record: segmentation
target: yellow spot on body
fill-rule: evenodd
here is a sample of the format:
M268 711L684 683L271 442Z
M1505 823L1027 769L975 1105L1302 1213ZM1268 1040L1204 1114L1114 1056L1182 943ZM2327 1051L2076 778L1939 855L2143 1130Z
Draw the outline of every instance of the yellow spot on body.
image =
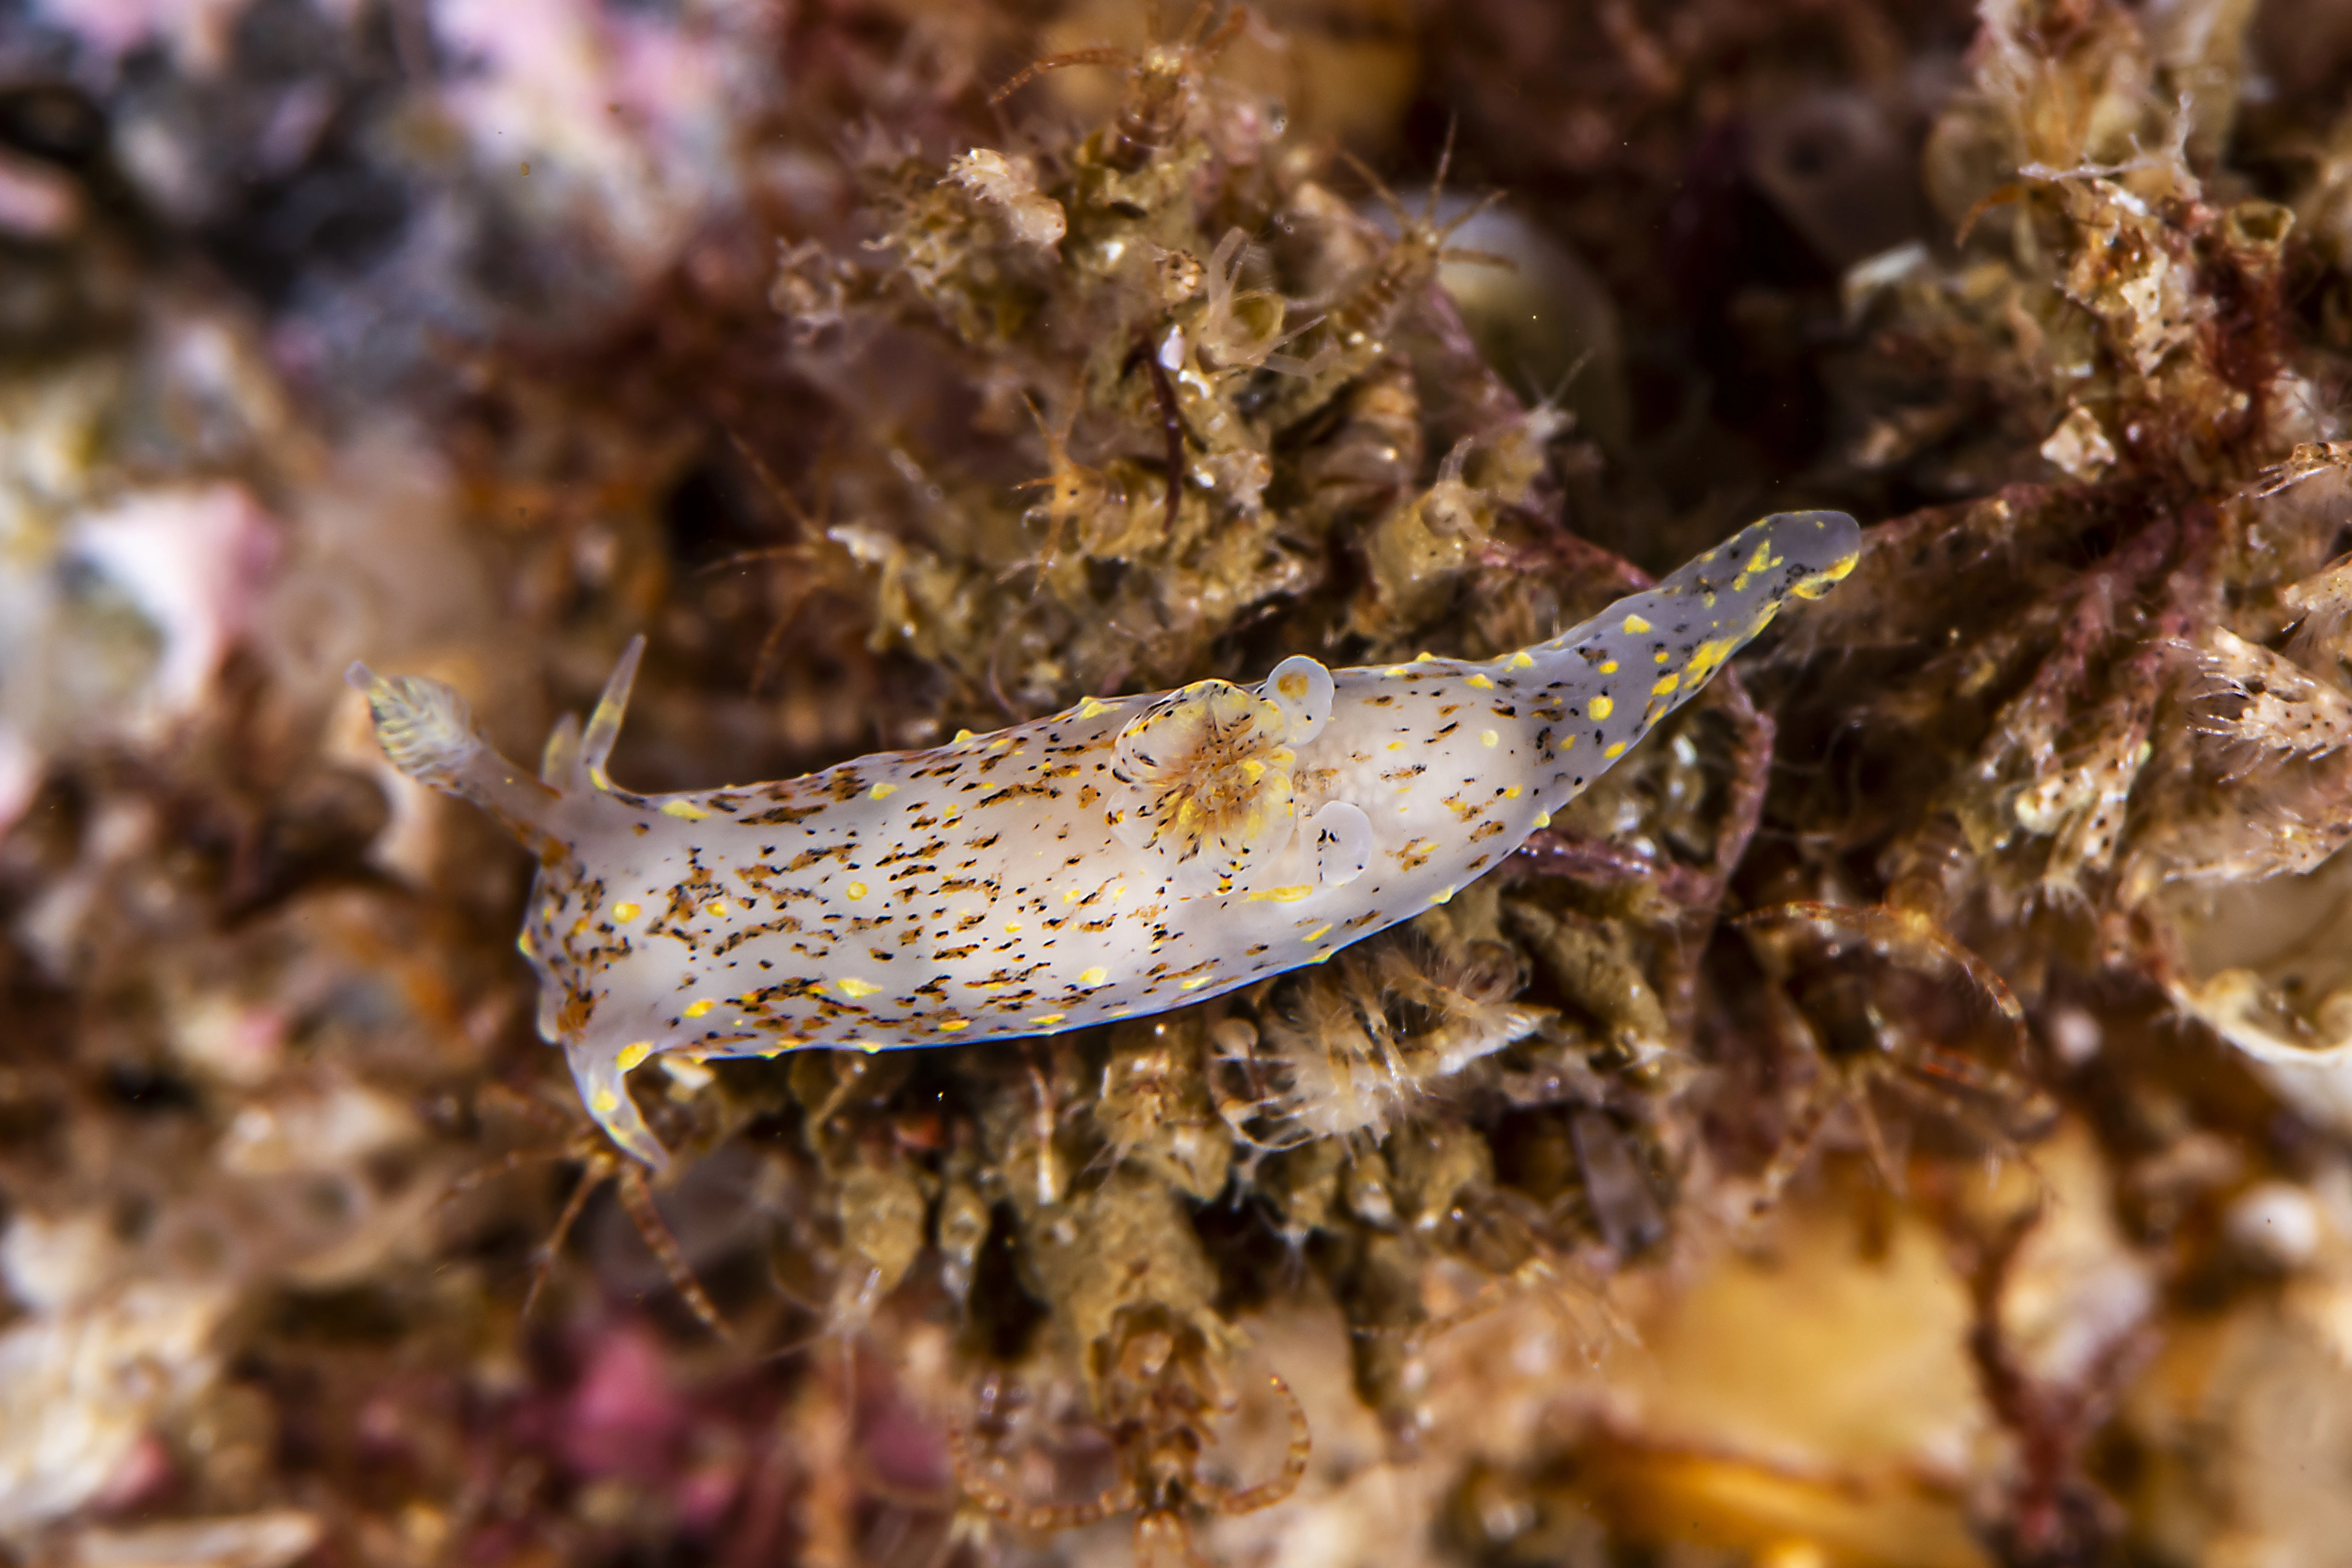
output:
M1074 904L1079 902L1082 896L1080 891L1076 888L1068 889L1064 894L1062 901L1065 904Z
M1748 573L1768 571L1782 564L1782 559L1772 557L1770 541L1769 539L1759 543L1759 547L1743 570Z
M536 959L538 955L535 944L530 931L525 929L518 933L515 944L519 952L528 959Z
M1433 905L1441 905L1448 904L1457 890L1450 886L1431 896L1430 903Z
M614 787L608 774L602 765L598 764L591 767L590 775L592 785L599 790L612 792Z
M1180 988L1188 991L1199 988L1210 983L1214 977L1209 976L1198 976L1181 982Z
M685 799L667 800L660 809L662 814L685 821L693 821L704 820L710 815L709 811Z
M1296 699L1304 696L1307 691L1309 683L1304 674L1293 672L1277 683L1277 690L1285 696Z
M1822 572L1803 580L1793 585L1791 591L1800 597L1811 601L1822 597L1837 583L1850 574L1857 563L1858 556L1849 554Z
M1737 650L1737 643L1731 639L1717 639L1704 642L1694 651L1686 673L1691 683L1695 686L1705 682Z
M1001 736L990 743L986 749L991 752L1000 751L1012 745L1013 741L1010 736Z
M1306 897L1314 891L1313 885L1305 885L1278 887L1250 892L1246 896L1247 901L1295 902Z
M974 733L967 728L962 728L958 731L954 737L951 744L960 745L970 741L974 738Z
M1598 666L1599 671L1603 674L1614 674L1619 670L1620 666L1617 661L1612 660L1604 662Z
M1401 664L1388 667L1383 674L1390 676L1402 676L1410 674L1409 666Z
M1255 783L1268 770L1265 763L1253 759L1244 760L1243 768L1247 781Z
M1017 920L1009 920L1004 923L1003 929L1007 934L1019 934L1024 928L1024 923Z
M861 881L852 881L845 888L845 896L852 901L860 900L866 896L869 891L868 886Z
M1405 742L1400 740L1388 743L1387 748L1391 751L1403 748Z
M1524 650L1513 653L1507 667L1513 669L1532 668L1535 663L1531 654Z
M1604 758L1610 760L1613 760L1623 754L1627 747L1626 743L1621 741L1612 745L1604 752Z
M1498 732L1490 728L1482 731L1480 737L1482 746L1490 748L1496 747L1499 741Z
M959 1019L941 1020L937 1026L940 1032L954 1033L970 1028L970 1020Z
M641 906L635 902L624 901L614 905L612 914L616 921L625 923L635 919L641 912Z
M1662 664L1668 663L1670 659L1670 653L1664 649L1659 649L1654 654L1654 663Z
M1676 673L1668 673L1661 677L1653 686L1653 695L1661 695L1673 692L1678 687L1680 677Z
M1301 939L1310 944L1319 941L1333 929L1333 925L1327 924L1307 934Z
M1097 987L1106 983L1108 977L1108 970L1100 967L1093 967L1083 971L1079 977L1080 984L1088 987Z
M1416 655L1415 663L1433 661L1435 656L1431 652L1423 651Z
M1056 1025L1066 1020L1067 1014L1055 1012L1037 1016L1029 1020L1033 1023L1043 1026Z
M1638 614L1629 614L1622 621L1622 629L1626 633L1637 635L1646 633L1652 630L1652 624Z
M1466 677L1466 684L1483 689L1494 689L1495 684L1491 678L1482 674L1474 674Z
M1747 573L1743 572L1734 577L1732 586L1735 592L1744 592L1748 586L1748 578Z
M898 786L887 782L878 782L874 785L869 792L872 799L878 800L886 799L898 790Z
M688 1019L698 1019L713 1011L717 1005L715 1001L706 998L699 998L688 1004L684 1010L684 1016Z
M725 919L729 912L725 900L711 900L705 907L707 915L715 919Z
M1588 710L1591 717L1596 721L1607 719L1613 711L1613 700L1608 696L1601 695L1591 699Z
M877 1053L884 1048L879 1040L854 1040L845 1043L869 1055Z
M649 1042L641 1041L633 1043L622 1049L616 1058L616 1065L619 1071L625 1073L632 1071L645 1061L652 1055L653 1048Z
M1507 787L1504 792L1504 798L1511 800L1519 799L1523 791L1521 787L1516 784Z
M843 994L853 998L861 998L878 993L882 988L855 977L844 977L834 982Z
M594 1093L591 1102L592 1110L598 1115L610 1115L619 1108L619 1096L611 1087L600 1087Z
M1532 821L1532 828L1538 831L1549 827L1552 818L1549 811L1538 811Z
M1090 695L1083 701L1076 711L1076 716L1082 719L1096 717L1110 710L1109 705L1104 704Z

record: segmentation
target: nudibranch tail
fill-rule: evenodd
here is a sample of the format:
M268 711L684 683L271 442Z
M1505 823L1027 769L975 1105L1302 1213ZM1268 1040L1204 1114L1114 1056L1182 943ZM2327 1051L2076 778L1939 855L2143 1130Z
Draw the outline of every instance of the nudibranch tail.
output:
M1678 570L1649 590L1616 602L1601 615L1528 652L1537 664L1571 675L1575 701L1570 750L1588 739L1596 754L1590 768L1577 769L1577 786L1623 754L1642 735L1696 693L1738 650L1764 630L1791 596L1815 600L1851 571L1859 555L1862 532L1853 517L1838 511L1806 511L1770 515Z

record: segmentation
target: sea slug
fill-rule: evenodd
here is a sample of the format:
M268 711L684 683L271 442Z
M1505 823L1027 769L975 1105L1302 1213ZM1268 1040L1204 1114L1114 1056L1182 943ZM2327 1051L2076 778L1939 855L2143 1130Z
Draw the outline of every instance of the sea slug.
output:
M1206 679L1173 692L1086 701L1065 712L930 749L871 756L792 780L656 797L616 789L605 773L643 643L632 642L583 732L569 718L552 735L536 780L487 746L458 694L439 683L351 668L389 758L409 776L488 809L537 855L541 867L519 946L541 979L540 1031L564 1049L586 1105L620 1146L656 1166L667 1158L625 1091L625 1075L656 1054L769 1055L804 1047L878 1049L961 1044L1068 1030L1196 1002L1297 967L1444 903L1505 856L1700 686L1790 599L1822 595L1855 563L1860 530L1842 512L1779 513L1560 637L1489 662L1439 659L1335 671L1294 655L1255 687Z

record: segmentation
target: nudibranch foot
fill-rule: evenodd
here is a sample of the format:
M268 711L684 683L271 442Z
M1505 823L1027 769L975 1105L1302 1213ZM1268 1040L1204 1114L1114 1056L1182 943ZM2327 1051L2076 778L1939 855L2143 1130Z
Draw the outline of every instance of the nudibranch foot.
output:
M566 1058L583 1104L618 1147L656 1170L665 1170L670 1162L667 1150L655 1136L625 1086L622 1053L601 1044L582 1040L565 1042Z
M353 671L389 758L414 779L486 806L532 851L540 868L520 946L541 978L541 1032L565 1050L588 1107L623 1149L654 1166L665 1155L626 1091L626 1074L660 1054L769 1055L806 1047L869 1051L1013 1039L1149 1016L1304 967L1449 900L1502 860L1685 700L1789 602L1820 597L1852 569L1860 530L1843 513L1773 515L1592 620L1508 656L1333 670L1305 655L1286 659L1255 687L1214 679L1150 696L1108 699L929 749L868 756L799 779L656 797L614 789L605 771L644 644L633 641L584 727L559 727L535 779L498 755L477 734L463 699L439 683Z

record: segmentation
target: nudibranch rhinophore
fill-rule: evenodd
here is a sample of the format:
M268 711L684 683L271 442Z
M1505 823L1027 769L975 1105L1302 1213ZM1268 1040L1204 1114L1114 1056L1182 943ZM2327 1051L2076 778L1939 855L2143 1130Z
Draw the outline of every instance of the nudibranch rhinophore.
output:
M488 809L537 855L541 867L519 946L541 979L540 1031L564 1049L587 1106L621 1148L656 1166L667 1157L625 1090L625 1075L660 1052L711 1057L960 1044L1069 1030L1197 1002L1307 963L1440 904L1508 854L1759 632L1790 597L1818 598L1853 567L1861 532L1843 512L1769 516L1644 591L1549 641L1489 662L1441 659L1334 671L1304 655L1284 660L1255 687L1207 679L1169 693L1085 701L1066 712L929 749L877 755L786 781L655 797L618 789L604 772L644 643L631 643L583 732L569 718L551 736L536 780L487 746L458 694L433 681L351 670L390 760L407 775Z

